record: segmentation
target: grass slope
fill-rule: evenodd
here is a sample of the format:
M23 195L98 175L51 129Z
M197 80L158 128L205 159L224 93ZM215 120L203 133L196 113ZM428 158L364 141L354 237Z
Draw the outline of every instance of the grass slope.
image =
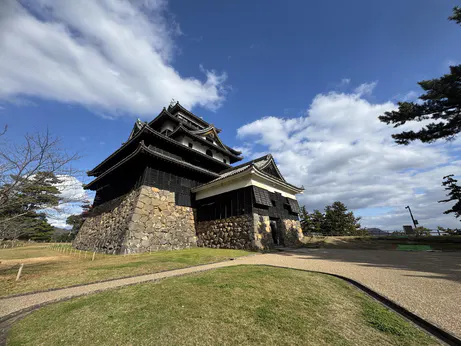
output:
M362 293L339 279L325 275L287 269L258 266L236 266L181 277L166 279L157 283L142 284L74 299L41 308L14 325L8 336L8 345L199 345L421 345L433 345L439 343L411 324Z
M171 251L162 251L158 252L124 256L114 255L98 255L95 260L91 262L91 252L85 260L83 255L67 255L49 248L44 245L39 245L0 250L0 296L4 296L53 288L60 288L73 285L129 276L153 273L226 260L248 254L249 252L238 250L199 248ZM25 263L20 281L15 281L18 268L20 263Z

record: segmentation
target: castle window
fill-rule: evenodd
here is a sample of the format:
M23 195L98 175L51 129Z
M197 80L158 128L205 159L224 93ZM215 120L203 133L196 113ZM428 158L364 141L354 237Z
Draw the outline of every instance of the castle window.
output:
M223 159L223 161L226 165L227 164L227 160L225 159Z
M211 157L213 157L213 155L212 151L208 149L206 152L207 155Z
M212 142L210 143L214 143L213 139L207 136L208 137L205 137L207 141Z
M189 148L193 148L193 144L189 142L188 144Z

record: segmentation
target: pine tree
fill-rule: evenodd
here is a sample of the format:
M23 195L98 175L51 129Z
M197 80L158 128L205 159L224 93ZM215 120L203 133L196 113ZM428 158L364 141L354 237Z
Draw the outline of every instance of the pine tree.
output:
M421 103L407 102L398 102L398 111L391 111L379 116L380 121L398 127L410 121L415 121L432 120L432 122L416 132L412 131L406 131L392 135L396 143L406 145L413 141L418 140L427 143L433 142L439 139L443 139L452 140L461 130L461 65L450 66L450 73L435 79L422 81L418 83L425 93L419 97ZM455 7L453 10L453 16L448 18L461 25L461 8Z
M304 205L302 208L301 206L301 225L304 234L319 233L322 231L322 225L324 221L324 215L318 210L314 210L313 213L309 214Z
M324 221L322 224L322 234L338 235L342 235L346 236L351 235L359 235L363 233L361 226L359 222L361 218L359 217L355 217L352 211L348 212L347 208L341 201L336 201L331 205L325 207Z
M52 226L47 222L45 214L41 210L54 207L58 205L60 200L60 193L58 189L55 185L60 182L54 174L49 172L39 172L27 179L19 178L15 179L21 179L17 187L8 195L8 203L3 205L0 209L0 238L11 239L25 238L45 241L49 240L54 230ZM8 185L4 185L3 188L8 188Z
M66 219L66 224L72 226L71 233L71 239L75 238L75 237L82 226L86 218L88 217L90 210L92 207L89 203L89 202L82 205L81 204L82 212L83 213L71 215Z
M447 195L447 199L439 201L439 203L443 202L443 203L447 202L456 201L452 208L445 211L444 214L454 213L456 218L461 217L461 187L457 185L457 180L453 178L453 175L448 175L443 178L444 180L441 186L445 186L445 190L449 191Z

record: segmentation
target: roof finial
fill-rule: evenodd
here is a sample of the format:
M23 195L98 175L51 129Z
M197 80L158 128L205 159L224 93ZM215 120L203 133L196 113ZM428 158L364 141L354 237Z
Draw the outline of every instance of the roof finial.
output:
M175 103L179 103L173 98L172 98L169 105L169 108L173 107L175 104Z

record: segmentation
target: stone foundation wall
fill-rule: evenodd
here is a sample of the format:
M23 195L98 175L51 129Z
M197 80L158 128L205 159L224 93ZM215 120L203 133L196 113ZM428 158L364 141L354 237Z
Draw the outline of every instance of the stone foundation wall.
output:
M217 248L260 250L274 248L269 216L265 216L255 213L218 220L195 222L196 216L195 210L189 207L177 206L175 202L175 193L153 187L143 186L118 199L111 201L95 208L93 216L86 219L73 244L75 248L113 254L136 253L151 251L180 249L198 246ZM293 247L300 246L303 235L299 220L282 219L278 223L278 227L285 246Z
M270 217L254 213L249 215L237 216L224 219L208 221L202 221L197 223L197 245L205 247L238 249L259 250L265 250L275 248L270 225ZM279 221L278 227L285 246L292 247L302 245L301 240L303 236L299 221L295 220L284 219Z
M108 202L115 206L109 208L105 205L98 206L95 210L107 210L87 219L84 223L73 243L75 248L114 254L131 253L188 248L196 245L194 209L175 205L175 197L174 193L152 187L143 186L120 198L115 204L114 201Z
M128 232L123 246L122 251L128 253L163 250L171 250L187 248L196 246L197 240L195 230L195 214L193 208L180 206L175 205L175 193L164 190L160 190L154 187L141 186L139 196L132 217L128 224Z
M253 220L251 215L244 215L240 216L235 216L224 219L221 219L209 221L201 221L197 223L197 246L216 248L239 249L246 249L250 250L255 249L254 242L254 237Z
M253 227L255 238L255 246L257 249L264 250L270 249L274 247L274 243L271 230L270 224L270 220L269 216L264 216L254 213L253 216Z
M118 199L96 207L92 212L95 216L91 216L86 219L73 242L73 246L78 249L102 252L112 254L121 253L128 226L134 211L136 202L139 192L135 190L126 195L119 198Z
M301 226L300 221L296 220L285 219L282 220L282 224L284 235L284 242L285 246L290 247L298 247L303 245L302 240L304 237Z

